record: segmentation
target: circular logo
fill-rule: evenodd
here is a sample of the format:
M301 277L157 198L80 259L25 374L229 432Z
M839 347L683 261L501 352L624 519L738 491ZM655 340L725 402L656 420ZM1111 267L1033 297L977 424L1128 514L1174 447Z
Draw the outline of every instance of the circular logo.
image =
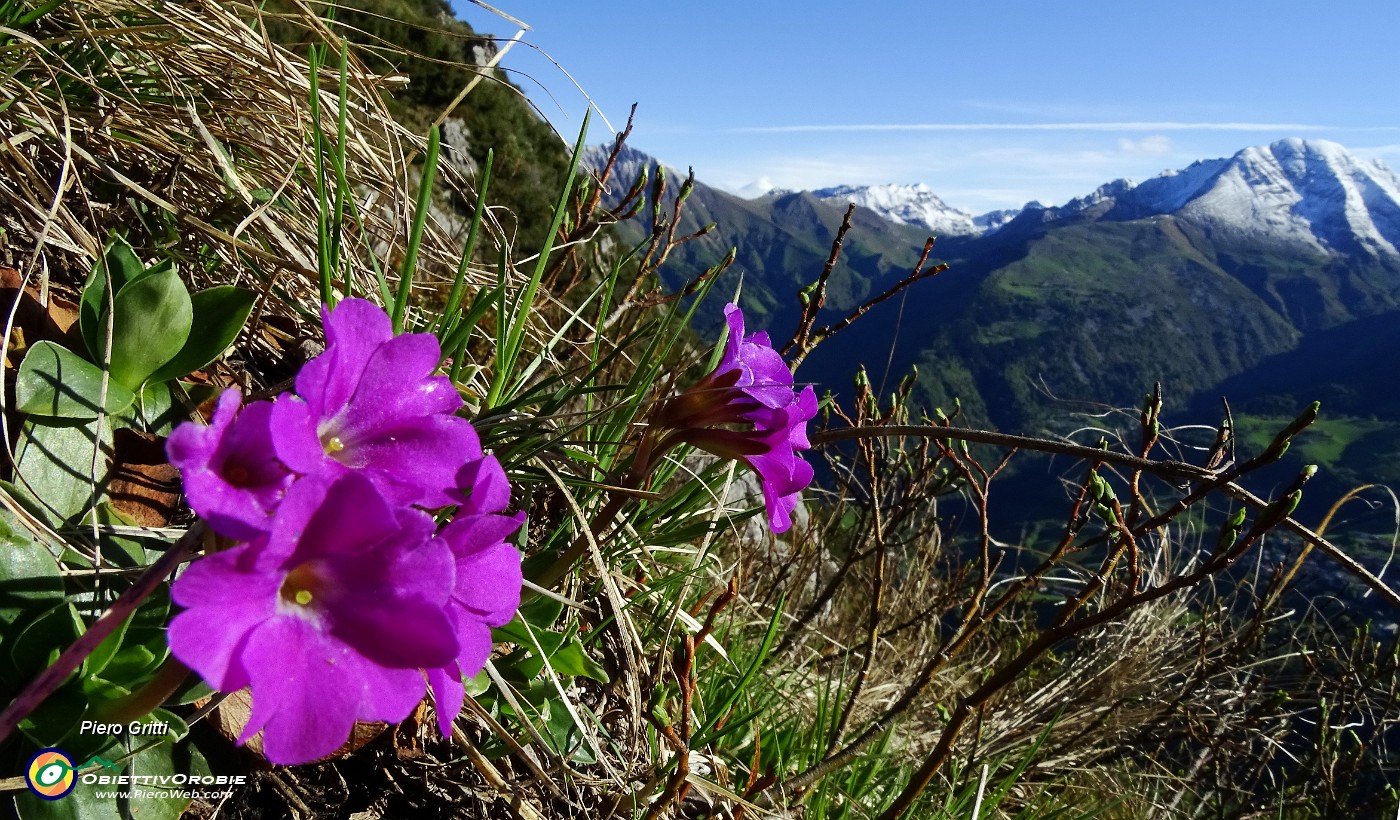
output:
M40 798L48 800L56 800L66 796L73 790L76 784L75 768L73 760L60 748L43 748L30 759L25 775L27 784L30 790Z

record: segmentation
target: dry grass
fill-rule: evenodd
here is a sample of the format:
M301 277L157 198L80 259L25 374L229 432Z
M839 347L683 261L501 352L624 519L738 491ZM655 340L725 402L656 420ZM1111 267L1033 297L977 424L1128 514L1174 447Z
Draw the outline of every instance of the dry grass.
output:
M994 816L1037 816L1058 806L1076 812L1105 808L1111 817L1212 816L1316 816L1386 802L1373 788L1389 764L1397 668L1392 650L1364 632L1333 631L1319 613L1276 605L1288 582L1280 571L1212 575L1072 636L1011 677L976 708L931 790L936 797L966 791L984 765L993 784L1023 760L1030 762ZM978 526L949 527L952 520L985 518L975 486L996 469L968 471L976 480L953 487L939 483L937 465L974 464L977 455L950 449L923 452L906 442L866 447L838 467L837 501L802 548L749 559L755 602L770 605L783 593L794 619L772 677L786 698L777 713L795 722L833 727L824 755L847 765L870 756L871 728L898 727L882 753L891 765L926 757L946 736L950 714L1050 628L1052 612L1094 579L1101 551L1060 562L1033 586L1044 595L995 608L1002 595L1028 577L1026 569L994 569L1019 547L998 542L980 552ZM1174 525L1146 532L1136 542L1140 586L1155 587L1198 571L1210 552L1188 528ZM842 769L815 764L778 788L815 789ZM1119 574L1084 612L1108 608L1130 581ZM812 685L823 678L841 680L834 706L826 687ZM1077 540L1088 543L1098 529L1087 523ZM844 710L850 715L840 724L829 716ZM934 509L947 518L931 524Z
M320 202L307 61L271 44L259 33L257 5L218 2L142 3L84 0L63 4L40 23L37 36L11 32L0 87L0 181L0 227L4 228L6 261L32 277L83 277L113 231L126 232L137 249L167 248L186 262L186 276L243 284L266 294L263 311L276 313L316 306L317 224ZM352 55L346 79L345 169L354 200L354 219L346 221L342 277L349 277L358 293L376 289L376 265L392 278L412 221L417 173L407 160L424 142L395 123L382 104L381 90L401 80L371 75ZM420 250L420 269L433 273L455 269L460 243L431 219ZM323 128L335 141L340 71L322 69L319 80ZM340 39L308 11L299 20L337 55Z

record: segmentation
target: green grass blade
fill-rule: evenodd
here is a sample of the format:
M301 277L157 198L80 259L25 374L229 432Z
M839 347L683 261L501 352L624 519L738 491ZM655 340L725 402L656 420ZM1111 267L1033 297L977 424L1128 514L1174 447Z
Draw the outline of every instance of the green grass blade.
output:
M436 328L440 339L445 342L448 337L455 329L457 324L456 311L464 295L466 274L471 259L474 254L482 218L486 205L494 159L494 149L488 149L478 190L478 195L461 258L448 299Z
M488 289L478 290L467 308L453 325L452 329L441 342L443 351L453 351L466 342L472 331L489 310L499 301L500 290L498 286Z
M486 402L486 407L493 407L499 404L510 374L518 358L526 327L528 315L548 265L550 253L555 238L566 215L577 172L577 164L585 143L591 112L586 112L554 211L552 220L529 282L514 303L511 315L506 318L507 332L504 345L499 349L499 366L493 374L491 389Z
M408 245L400 272L399 286L392 306L391 315L394 333L403 333L405 312L411 296L411 288L423 232L430 209L433 188L440 152L440 129L435 125L429 130L428 143Z
M350 197L346 168L347 161L348 71L348 43L341 41L336 151L334 157L336 184L332 225L332 254L331 267L332 275L342 270L341 253L344 239L342 233L346 202ZM342 290L346 298L353 296L352 275L348 268L345 272Z
M317 198L317 232L319 296L324 304L334 304L331 288L333 250L330 233L330 215L326 180L325 141L320 96L320 71L322 64L322 49L313 46L308 52L311 119L315 161L315 182Z
M715 709L702 728L695 736L695 744L698 749L710 741L710 734L719 720L728 713L763 666L776 638L782 618L785 600L785 596L780 596L774 607L774 612L764 638L754 659L731 692Z

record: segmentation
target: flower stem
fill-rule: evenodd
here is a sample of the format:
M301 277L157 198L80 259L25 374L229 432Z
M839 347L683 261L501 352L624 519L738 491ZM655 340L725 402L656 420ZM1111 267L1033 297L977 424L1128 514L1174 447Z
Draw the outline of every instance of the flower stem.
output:
M163 704L187 679L190 673L190 669L172 655L163 664L152 679L129 695L106 703L96 711L95 717L104 721L126 723L148 714Z
M586 552L591 543L595 543L622 510L629 498L627 494L614 494L593 519L588 532L580 534L568 548L564 550L550 566L536 578L531 579L534 584L547 589L556 585ZM678 443L678 439L667 436L658 445L651 428L643 436L631 466L624 476L617 482L617 486L628 489L640 489L643 482L650 475L653 463Z

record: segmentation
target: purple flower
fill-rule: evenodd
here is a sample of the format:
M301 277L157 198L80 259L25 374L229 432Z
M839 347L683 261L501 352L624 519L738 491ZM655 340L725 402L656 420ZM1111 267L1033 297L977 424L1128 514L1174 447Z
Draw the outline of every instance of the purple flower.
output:
M172 653L216 689L228 692L250 686L253 710L239 743L262 731L265 757L277 764L305 763L328 755L345 743L356 721L401 721L411 713L426 692L424 669L440 669L461 657L455 600L459 559L450 543L435 537L433 518L420 511L391 505L368 478L354 472L333 481L306 478L296 482L280 503L270 532L232 549L206 556L192 565L172 586L172 598L185 609L172 620L167 634Z
M255 403L240 410L241 395L237 389L230 389L221 394L209 425L184 424L170 434L167 451L171 464L181 470L185 492L193 509L201 515L215 532L234 539L249 539L270 529L272 512L295 478L273 452L270 428L272 405L265 402Z
M507 623L521 602L521 554L504 540L523 523L524 513L507 516L511 487L499 462L484 454L471 423L454 415L463 403L448 378L434 376L441 352L437 340L426 334L393 335L388 315L368 301L350 299L323 311L328 350L305 366L296 381L297 392L241 408L237 390L226 391L207 427L187 423L172 433L167 449L172 463L181 469L190 503L217 532L246 543L195 562L172 587L172 598L184 608L170 623L168 638L172 653L220 691L250 688L254 706L240 743L262 731L265 756L275 763L303 763L331 754L344 743L356 721L402 721L422 699L430 682L437 699L440 727L448 735L464 700L462 677L479 672L493 647L489 628ZM458 506L454 520L438 534L432 516L414 507Z
M768 516L773 532L784 533L791 525L791 515L800 493L813 479L813 469L796 452L810 447L805 424L817 414L817 401L811 385L797 393L791 372L764 332L744 336L744 318L739 308L732 303L724 309L730 330L726 347L715 370L690 389L660 405L654 423L674 431L673 439L686 442L723 457L742 460L759 475Z
M522 577L520 552L503 540L524 524L524 512L509 516L500 513L509 505L510 488L504 470L493 456L483 456L472 462L461 474L462 484L471 492L452 521L439 533L439 540L451 550L455 562L456 582L447 608L456 628L460 651L454 662L428 671L428 680L435 697L440 729L446 737L464 701L463 677L475 676L483 667L492 649L490 627L503 625L511 620L521 601Z
M441 357L439 342L430 334L393 335L390 319L382 309L365 300L345 299L332 310L322 307L328 349L303 367L296 381L297 396L281 395L272 409L272 441L278 456L294 473L332 477L354 470L372 479L391 503L435 508L459 502L455 475L480 447L470 422L453 414L464 404L448 378L434 375Z

